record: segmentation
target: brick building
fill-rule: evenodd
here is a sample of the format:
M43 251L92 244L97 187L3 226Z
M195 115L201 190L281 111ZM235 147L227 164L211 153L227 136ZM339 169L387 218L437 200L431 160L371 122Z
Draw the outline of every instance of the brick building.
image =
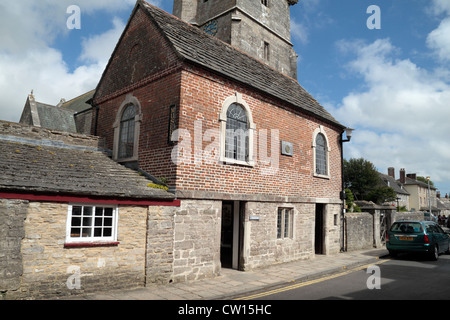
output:
M215 1L176 0L174 4L175 17L142 0L138 0L124 31L95 90L58 106L72 110L64 117L78 133L54 133L49 141L68 136L75 141L83 140L81 133L90 133L103 141L102 148L114 161L102 153L97 172L91 168L94 158L99 159L99 152L67 155L67 147L57 151L47 150L46 156L63 154L58 171L61 175L76 172L67 161L79 157L85 171L78 177L85 178L98 199L112 201L120 213L118 228L121 239L114 239L112 246L87 246L74 253L66 244L69 216L74 203L88 203L93 195L86 197L85 190L75 188L69 198L59 199L58 194L70 191L64 184L54 185L45 199L20 196L6 185L0 184L0 213L10 220L15 212L27 218L25 226L18 225L13 255L21 260L6 266L12 270L25 259L41 262L51 256L42 268L32 265L20 274L11 273L10 290L33 290L33 284L43 283L38 287L44 290L67 279L67 266L82 264L83 272L94 275L83 291L152 283L180 282L215 276L225 267L244 271L263 266L300 259L312 259L317 254L338 253L344 243L342 228L342 137L345 128L312 97L296 80L296 55L290 42L289 6L297 3L293 0L278 1L221 0L219 7ZM52 115L53 107L38 103L31 94L25 105L22 120L25 124L45 127ZM143 179L142 174L167 187L169 192L136 188L133 181ZM30 152L26 168L37 151L50 146L22 147ZM9 180L16 180L14 161L8 161ZM32 193L29 181L15 181L17 185ZM108 175L101 163L118 165ZM18 156L10 144L2 144L10 150L2 154ZM103 176L106 180L95 184L90 178ZM58 178L48 174L43 186ZM123 166L139 171L141 175L131 170L125 174ZM50 288L48 293L62 292L57 288ZM119 281L112 283L111 274ZM13 219L11 224L21 223ZM80 152L76 147L71 152Z
M276 64L269 63L234 47L193 25L139 0L103 74L93 98L95 112L93 128L98 135L105 138L107 147L112 150L113 159L132 168L140 168L165 181L181 203L181 212L175 216L174 239L174 280L179 281L217 274L223 266L242 270L302 258L312 258L315 253L332 253L340 251L341 177L341 139L344 129L296 80L273 68ZM246 1L237 1L230 12L232 25L247 22L235 17L250 9ZM211 10L212 6L203 7L198 0L198 11L187 16L207 21L205 10ZM175 9L182 18L186 18L186 6L193 1L175 1ZM290 1L283 1L284 16L288 15ZM281 18L273 13L268 22ZM286 36L291 32L286 24L283 31ZM220 29L222 20L218 19L214 25ZM263 30L264 21L257 21ZM285 47L292 49L285 41Z

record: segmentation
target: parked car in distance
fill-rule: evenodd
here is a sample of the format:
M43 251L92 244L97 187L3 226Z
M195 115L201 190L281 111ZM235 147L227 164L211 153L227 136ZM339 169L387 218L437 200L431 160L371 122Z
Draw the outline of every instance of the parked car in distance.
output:
M386 242L386 246L391 256L394 256L398 253L403 252L410 252L425 253L433 260L437 260L441 252L450 253L450 235L443 230L437 223L430 221L398 221L393 223L390 229L387 233Z

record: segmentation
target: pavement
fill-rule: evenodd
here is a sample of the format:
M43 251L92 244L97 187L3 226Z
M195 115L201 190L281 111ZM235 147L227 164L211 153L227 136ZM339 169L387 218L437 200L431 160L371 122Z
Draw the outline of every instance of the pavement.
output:
M335 273L344 272L350 269L376 262L381 258L388 255L386 247L374 249L339 253L331 255L316 255L311 259L279 264L244 272L223 268L220 275L214 278L205 279L184 283L174 283L166 285L150 285L144 288L128 289L100 292L78 296L72 296L58 299L67 300L229 300L255 292L272 288L294 282L298 283L326 276Z

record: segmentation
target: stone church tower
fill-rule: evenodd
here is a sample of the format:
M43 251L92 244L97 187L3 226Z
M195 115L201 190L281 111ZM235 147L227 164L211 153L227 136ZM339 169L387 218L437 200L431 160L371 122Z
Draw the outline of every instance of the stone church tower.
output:
M291 41L290 16L290 6L296 4L299 0L174 0L174 15L187 22L198 27L237 48L262 61L281 72L297 80L297 55L293 48Z

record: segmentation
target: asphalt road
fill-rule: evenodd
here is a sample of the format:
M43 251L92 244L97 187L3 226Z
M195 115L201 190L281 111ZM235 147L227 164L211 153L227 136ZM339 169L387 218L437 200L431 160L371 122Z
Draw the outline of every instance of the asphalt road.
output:
M450 299L450 255L440 255L439 261L430 261L425 257L418 255L402 254L395 258L382 259L375 265L367 266L303 283L294 284L290 283L285 286L253 294L246 298L254 300L359 300L428 300Z

